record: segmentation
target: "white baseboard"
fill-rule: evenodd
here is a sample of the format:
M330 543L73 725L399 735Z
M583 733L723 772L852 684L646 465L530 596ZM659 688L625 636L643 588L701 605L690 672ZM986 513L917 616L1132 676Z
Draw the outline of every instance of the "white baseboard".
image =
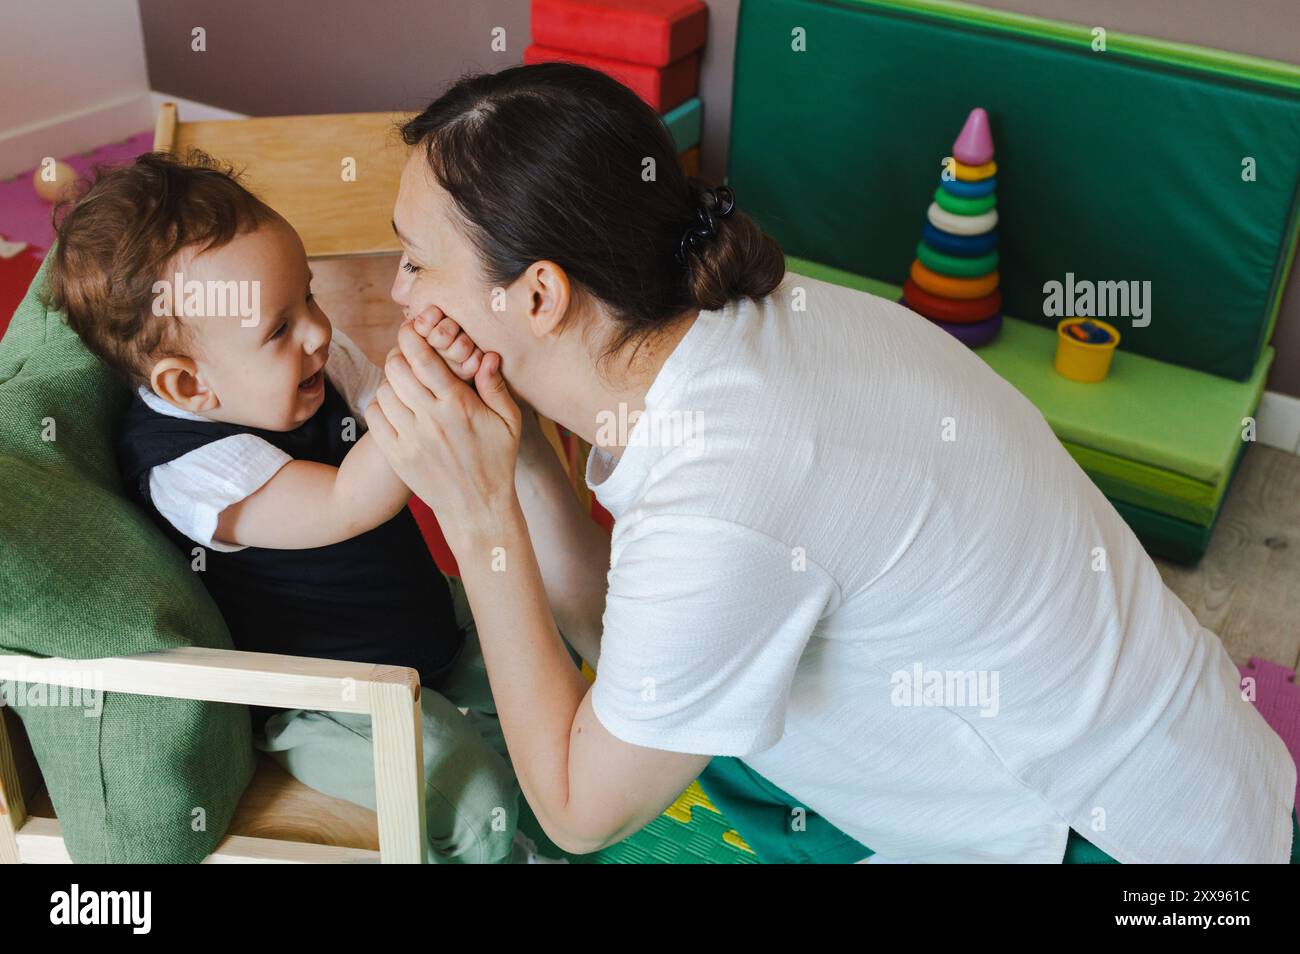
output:
M0 179L8 179L17 174L35 169L46 156L60 157L88 151L107 143L126 139L152 127L155 113L148 93L132 94L0 133Z
M1300 454L1300 398L1267 391L1263 395L1256 415L1257 425L1257 439L1261 443L1290 452Z
M160 92L143 92L122 97L0 133L0 180L31 171L47 156L59 157L88 151L108 143L123 140L154 128L160 105L168 101L176 103L181 121L202 121L246 118L242 114Z

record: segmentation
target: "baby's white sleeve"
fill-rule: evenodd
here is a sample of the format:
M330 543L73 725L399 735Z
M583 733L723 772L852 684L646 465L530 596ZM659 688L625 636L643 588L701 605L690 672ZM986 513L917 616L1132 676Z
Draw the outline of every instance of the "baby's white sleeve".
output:
M359 348L344 334L336 329L333 333L330 346L329 357L325 370L327 375L357 418L358 430L365 430L364 417L366 409L384 378L382 370L371 362Z
M235 552L246 547L213 540L219 515L224 509L251 495L269 481L292 457L263 439L251 434L239 434L209 443L167 463L151 468L148 477L148 487L154 506L176 529L199 545L221 552Z

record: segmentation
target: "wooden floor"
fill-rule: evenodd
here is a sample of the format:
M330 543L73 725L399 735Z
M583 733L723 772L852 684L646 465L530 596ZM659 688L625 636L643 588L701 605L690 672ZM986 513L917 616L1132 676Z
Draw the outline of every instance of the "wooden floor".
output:
M1300 456L1262 445L1249 447L1229 493L1207 552L1198 565L1190 568L1157 560L1164 581L1193 610L1203 625L1219 634L1233 660L1241 665L1254 655L1293 668L1300 664Z
M1242 664L1254 655L1293 668L1300 664L1300 456L1260 445L1249 448L1230 491L1207 554L1195 568L1157 561L1166 584L1185 601L1205 626L1220 635L1235 662ZM399 259L385 256L313 261L313 288L327 315L378 364L393 345L402 310L388 297Z

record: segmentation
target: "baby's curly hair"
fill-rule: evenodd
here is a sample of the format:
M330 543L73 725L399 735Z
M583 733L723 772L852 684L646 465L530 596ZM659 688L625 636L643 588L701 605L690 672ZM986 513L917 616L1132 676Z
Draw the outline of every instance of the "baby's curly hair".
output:
M80 183L75 196L56 205L54 216L57 241L42 297L47 307L66 312L68 323L91 351L133 385L146 384L155 359L177 352L186 345L185 328L178 318L154 315L154 282L172 278L164 273L178 252L193 245L205 250L223 246L237 235L280 217L240 183L238 171L197 150L191 150L183 161L162 152L141 154L133 163L103 171Z

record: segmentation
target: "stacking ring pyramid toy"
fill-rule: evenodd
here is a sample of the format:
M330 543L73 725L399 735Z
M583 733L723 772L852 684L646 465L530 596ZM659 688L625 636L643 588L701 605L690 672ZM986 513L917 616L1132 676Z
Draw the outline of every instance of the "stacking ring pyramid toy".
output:
M909 277L904 283L902 302L973 348L988 342L997 336L1002 322L997 249L996 166L988 116L982 107L972 110L953 146L953 158L946 164L929 210Z

